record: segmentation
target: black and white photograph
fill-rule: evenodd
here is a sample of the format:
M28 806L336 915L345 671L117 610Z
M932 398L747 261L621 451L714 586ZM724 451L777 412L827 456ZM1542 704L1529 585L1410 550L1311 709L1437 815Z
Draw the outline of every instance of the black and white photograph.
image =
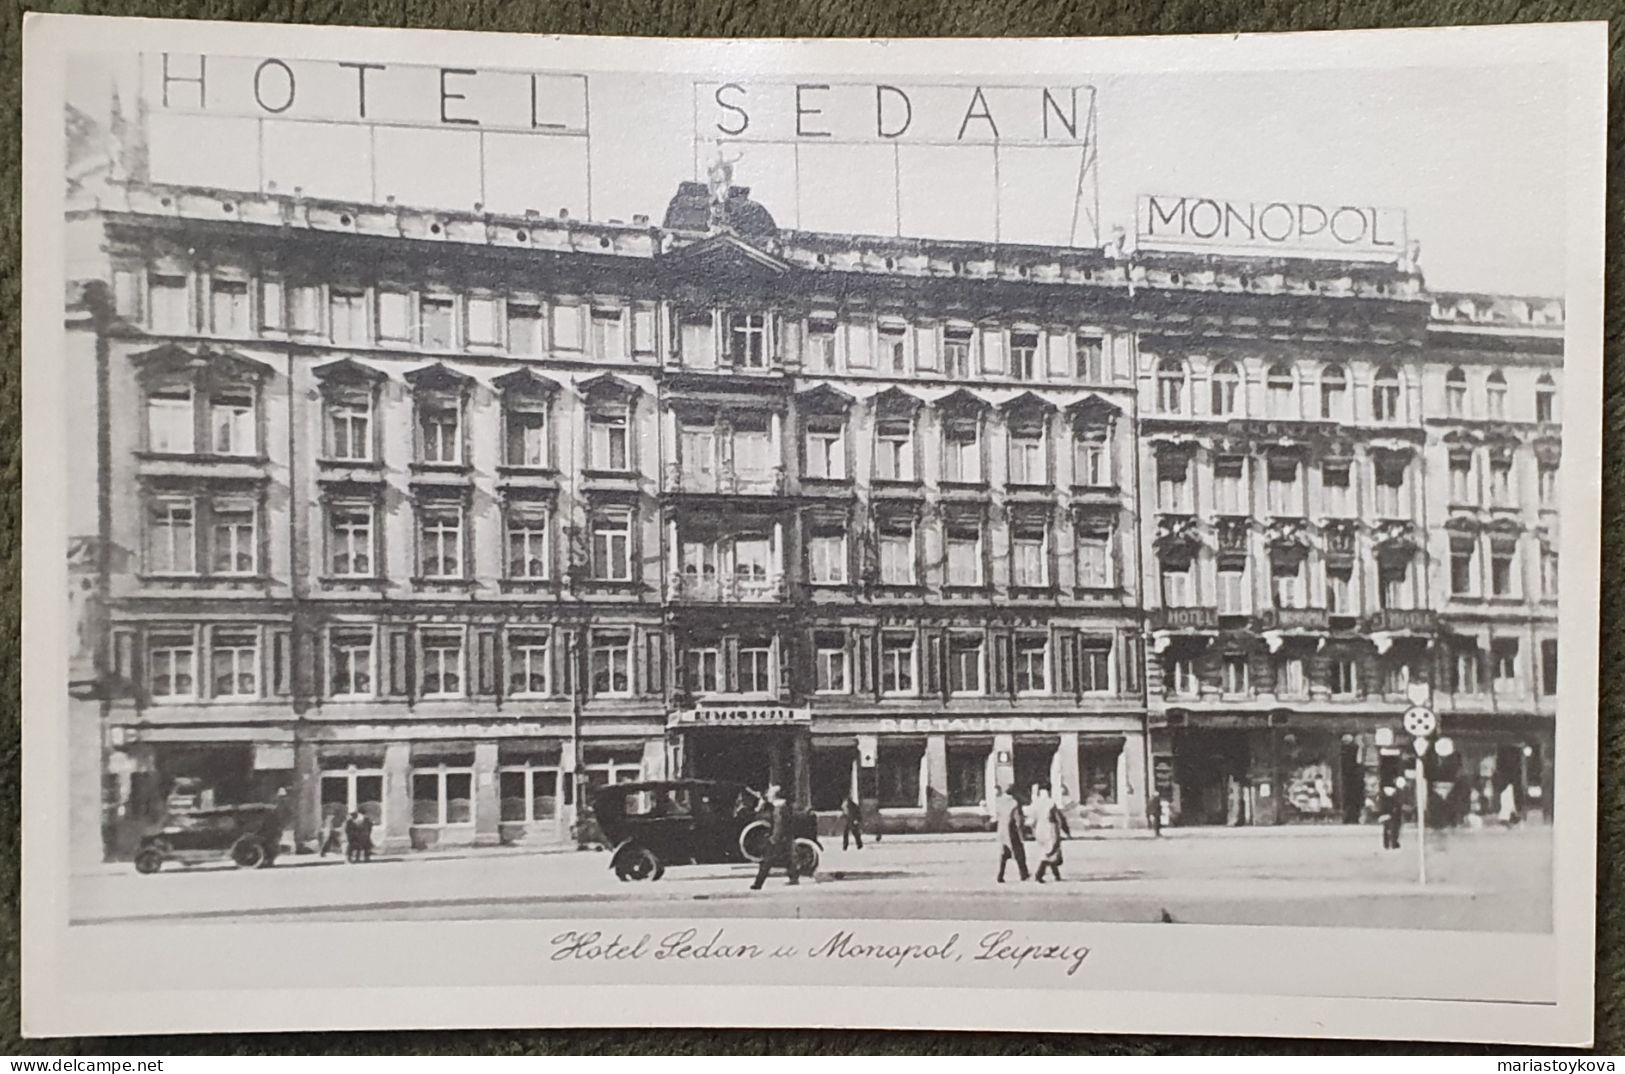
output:
M1601 24L1158 41L704 41L562 38L50 17L28 22L26 753L31 1033L463 1025L823 1025L1322 1034L1582 1043L1590 1037L1596 798L1603 56Z

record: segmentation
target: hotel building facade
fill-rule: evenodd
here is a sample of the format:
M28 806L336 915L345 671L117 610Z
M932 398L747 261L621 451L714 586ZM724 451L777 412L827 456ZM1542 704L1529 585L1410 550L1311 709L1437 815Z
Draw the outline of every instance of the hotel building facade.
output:
M390 848L573 840L599 785L680 776L782 783L801 805L831 816L851 794L885 831L985 828L995 786L1051 783L1083 825L1358 820L1385 762L1374 732L1397 721L1408 682L1449 683L1440 711L1486 795L1516 778L1521 802L1550 787L1556 610L1543 587L1557 522L1540 499L1555 480L1561 307L1428 296L1412 267L791 233L738 187L716 202L703 184L683 183L659 224L460 214L105 180L69 198L67 348L70 429L101 430L71 454L72 542L76 838L116 854L167 808L286 798L302 844L334 808L368 810ZM1452 409L1458 370L1481 396L1500 374L1518 382L1497 408ZM1454 465L1473 456L1477 499L1455 501ZM1454 589L1458 551L1471 538L1473 589Z

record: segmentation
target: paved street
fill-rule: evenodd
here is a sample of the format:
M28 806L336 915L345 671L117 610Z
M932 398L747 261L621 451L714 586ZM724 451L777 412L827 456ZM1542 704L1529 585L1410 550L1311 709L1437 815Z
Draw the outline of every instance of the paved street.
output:
M340 857L287 856L270 870L167 866L160 874L140 877L128 863L100 866L74 879L72 918L77 923L218 921L239 919L303 921L685 916L1038 920L1393 927L1544 932L1551 927L1551 829L1462 831L1429 836L1429 886L1416 885L1415 830L1406 829L1404 850L1384 853L1376 827L1178 831L1162 838L1082 838L1067 843L1065 880L1057 883L993 883L998 848L991 836L891 838L860 851L827 850L818 877L792 888L777 874L761 893L748 890L754 869L743 866L675 866L657 883L620 883L609 870L606 852L481 850L452 855L382 856L369 865L346 865Z

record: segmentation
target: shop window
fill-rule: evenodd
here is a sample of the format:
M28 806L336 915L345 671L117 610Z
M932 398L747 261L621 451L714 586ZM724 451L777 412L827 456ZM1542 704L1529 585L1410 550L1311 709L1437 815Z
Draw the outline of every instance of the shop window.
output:
M545 505L518 502L508 505L506 514L507 562L507 577L514 580L535 581L545 580L550 576L549 515Z
M594 696L629 696L632 690L631 675L631 639L629 633L621 631L595 631L591 639L591 674L592 692Z
M1121 740L1098 743L1085 740L1079 747L1079 773L1081 785L1079 789L1079 800L1086 805L1105 804L1109 805L1118 803L1118 771L1123 745Z
M197 697L197 644L195 635L189 631L182 632L156 631L149 635L146 650L149 692L154 700L190 700Z
M849 657L846 636L840 631L820 631L815 636L815 691L821 694L844 694L850 692Z
M561 780L560 769L555 762L502 765L498 770L500 805L500 819L502 823L533 823L555 820L559 815Z
M362 345L369 341L369 313L365 292L334 288L329 291L329 331L332 342L341 345Z
M473 768L440 767L433 769L417 769L412 773L413 825L419 827L441 827L471 824L473 820Z
M632 515L630 510L601 510L594 514L592 524L592 562L594 579L606 582L626 582L631 580L631 547Z
M947 760L948 805L952 808L979 808L990 802L987 790L987 763L991 749L985 745L975 748L965 745L957 748L949 747Z
M375 572L374 531L375 506L370 503L333 503L328 505L328 572L333 577L373 577Z
M464 512L461 504L425 505L418 509L419 535L419 577L428 580L458 580L464 577Z
M321 773L320 790L322 813L324 817L339 813L345 816L358 811L370 818L375 825L383 824L383 796L384 774L380 768L351 766L343 770L325 770Z
M980 695L984 688L984 677L983 673L985 640L981 634L952 633L948 641L949 692L958 695Z
M834 812L839 810L848 796L855 795L856 750L849 748L821 748L813 750L811 762L811 806L817 812Z
M463 696L465 691L464 640L462 631L424 631L421 636L420 651L422 670L420 681L420 696L427 698L454 698Z
M638 781L642 776L642 759L641 750L629 749L599 750L590 748L586 753L586 762L583 767L589 793L605 786Z
M375 691L376 674L374 633L369 629L342 628L331 631L329 643L330 695L336 699L371 698Z
M544 697L552 694L552 671L550 635L547 631L513 630L507 634L506 664L507 692L512 697Z
M924 742L883 742L879 745L877 760L877 776L879 804L881 808L914 809L923 807L921 773L924 755Z
M544 328L542 312L540 304L509 300L506 307L507 341L508 350L513 354L531 356L540 354L543 350Z

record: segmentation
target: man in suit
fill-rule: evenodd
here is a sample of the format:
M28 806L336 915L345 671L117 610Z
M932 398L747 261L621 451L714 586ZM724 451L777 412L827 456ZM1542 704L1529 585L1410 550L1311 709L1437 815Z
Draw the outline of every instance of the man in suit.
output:
M795 857L793 811L778 785L770 785L764 797L770 828L769 845L761 861L751 890L760 890L773 867L782 865L787 871L789 885L799 884L798 867Z
M1401 792L1404 786L1404 779L1397 780L1395 786L1384 787L1379 797L1378 810L1378 818L1381 825L1384 849L1399 849L1401 828L1403 816L1403 803Z
M1008 863L1014 859L1021 881L1027 881L1030 876L1023 843L1025 820L1020 802L1015 798L1011 786L1000 789L995 805L996 826L1000 839L1000 855L997 882L1004 883Z

